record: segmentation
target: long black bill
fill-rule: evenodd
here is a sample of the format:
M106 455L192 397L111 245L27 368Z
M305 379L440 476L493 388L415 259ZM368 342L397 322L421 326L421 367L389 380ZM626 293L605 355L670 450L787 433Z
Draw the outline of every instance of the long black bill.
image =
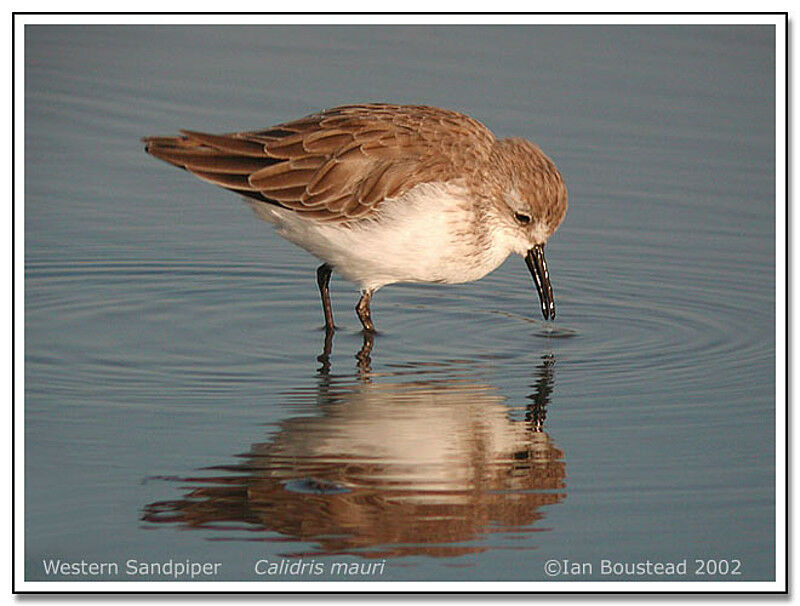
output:
M544 245L536 245L525 255L525 260L537 289L541 304L542 312L545 320L551 320L555 318L555 303L544 253Z

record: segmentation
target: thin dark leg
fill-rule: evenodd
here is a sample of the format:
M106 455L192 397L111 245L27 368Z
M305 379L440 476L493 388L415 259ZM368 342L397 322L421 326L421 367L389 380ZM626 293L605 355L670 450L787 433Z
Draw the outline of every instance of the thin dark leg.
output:
M371 333L375 332L371 317L370 308L370 304L373 292L370 290L363 293L355 309L365 331Z
M329 285L332 269L328 264L323 264L317 268L317 279L321 297L325 318L326 330L331 331L335 329L332 312L329 289Z

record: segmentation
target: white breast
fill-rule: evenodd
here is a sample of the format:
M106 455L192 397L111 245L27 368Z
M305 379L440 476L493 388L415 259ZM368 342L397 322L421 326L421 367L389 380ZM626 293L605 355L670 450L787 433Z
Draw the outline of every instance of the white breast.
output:
M347 227L336 224L311 221L292 211L263 204L251 204L260 217L273 223L281 235L331 265L344 277L366 290L373 290L394 282L427 282L456 283L477 280L499 266L509 254L508 247L496 245L492 238L481 237L479 230L488 229L475 219L472 203L465 188L453 183L430 183L417 186L401 198L382 202L375 217Z

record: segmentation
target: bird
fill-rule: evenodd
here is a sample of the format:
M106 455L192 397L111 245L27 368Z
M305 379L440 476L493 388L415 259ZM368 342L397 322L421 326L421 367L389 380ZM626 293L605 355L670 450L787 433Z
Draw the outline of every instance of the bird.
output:
M330 298L330 278L334 271L360 288L356 312L366 334L376 332L371 313L371 298L380 287L395 283L463 283L478 280L494 270L513 252L523 257L536 287L544 320L555 319L555 300L543 249L566 215L567 187L554 162L535 144L521 137L498 138L480 122L460 112L431 106L382 103L363 103L335 107L260 130L215 134L180 129L180 135L143 137L146 153L183 169L205 181L244 196L258 217L274 225L280 235L323 261L316 273L327 332L335 329Z

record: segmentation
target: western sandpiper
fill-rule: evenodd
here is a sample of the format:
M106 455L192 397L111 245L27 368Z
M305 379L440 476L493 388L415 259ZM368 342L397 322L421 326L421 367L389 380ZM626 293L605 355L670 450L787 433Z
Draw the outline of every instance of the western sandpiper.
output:
M328 284L333 270L359 286L362 295L355 309L366 333L375 331L370 312L371 297L380 287L397 282L436 283L460 283L478 280L496 268L512 253L523 255L536 286L545 320L555 317L555 303L544 254L545 244L566 215L568 191L556 166L537 146L522 138L497 139L483 124L463 114L434 107L380 104L362 104L338 107L263 130L216 135L184 130L181 137L145 137L147 152L200 178L245 196L258 216L275 225L280 235L324 261L316 271L327 330L334 328Z

